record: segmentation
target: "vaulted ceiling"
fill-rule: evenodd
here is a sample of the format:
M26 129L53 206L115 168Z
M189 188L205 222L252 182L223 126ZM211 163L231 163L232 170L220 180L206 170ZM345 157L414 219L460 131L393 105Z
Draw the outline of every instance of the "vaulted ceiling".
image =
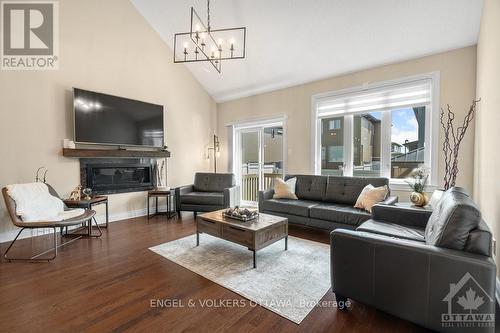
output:
M483 1L479 0L211 0L211 21L213 29L247 26L247 59L226 61L222 63L221 75L208 63L178 64L188 68L210 94L219 102L282 88L385 64L392 63L477 44ZM194 6L201 17L205 19L207 4L205 0L131 0L139 11L173 50L173 33L190 31L190 7Z

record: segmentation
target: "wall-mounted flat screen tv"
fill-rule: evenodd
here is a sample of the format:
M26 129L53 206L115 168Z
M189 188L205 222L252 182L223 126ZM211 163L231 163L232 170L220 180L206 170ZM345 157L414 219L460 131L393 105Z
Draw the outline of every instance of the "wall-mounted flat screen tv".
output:
M127 146L164 147L164 133L163 106L125 98L74 88L73 92L74 112L74 141L78 143Z

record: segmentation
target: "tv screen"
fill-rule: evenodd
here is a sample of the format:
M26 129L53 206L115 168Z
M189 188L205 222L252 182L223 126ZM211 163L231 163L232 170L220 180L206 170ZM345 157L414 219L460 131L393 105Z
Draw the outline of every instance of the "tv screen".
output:
M74 140L78 143L86 143L110 145L131 146L164 147L164 139L163 106L139 101L105 94L74 88Z

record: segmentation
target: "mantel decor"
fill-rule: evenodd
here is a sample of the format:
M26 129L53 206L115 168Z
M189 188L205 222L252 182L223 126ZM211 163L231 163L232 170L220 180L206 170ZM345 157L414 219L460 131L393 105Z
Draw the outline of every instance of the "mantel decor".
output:
M174 36L174 63L179 63L202 62L209 61L218 72L221 73L221 63L225 60L244 59L246 47L246 27L219 29L212 29L210 19L210 0L207 0L207 20L205 24L192 6L191 9L191 24L189 32L177 33Z
M449 104L445 110L441 108L440 122L444 131L443 151L445 164L444 187L444 191L455 186L456 180L459 170L458 161L460 146L468 128L475 115L477 104L481 100L479 99L473 101L469 108L469 110L461 124L457 128L454 122L455 118L455 114L451 109Z
M67 157L80 158L166 158L170 157L170 152L167 150L137 150L115 149L87 149L79 148L73 149L67 148L63 148L63 156Z

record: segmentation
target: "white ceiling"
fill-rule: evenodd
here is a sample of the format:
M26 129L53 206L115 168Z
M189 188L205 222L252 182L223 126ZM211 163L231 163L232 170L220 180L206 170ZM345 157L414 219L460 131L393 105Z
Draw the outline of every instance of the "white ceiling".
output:
M219 102L282 88L384 64L391 63L476 44L478 37L483 0L211 0L211 24L214 29L247 26L247 55L245 59L222 62L222 74L217 73L208 62L186 65L209 93ZM173 49L173 34L177 32L188 32L190 27L190 9L192 5L203 19L206 15L206 0L131 0L136 7L169 46Z

